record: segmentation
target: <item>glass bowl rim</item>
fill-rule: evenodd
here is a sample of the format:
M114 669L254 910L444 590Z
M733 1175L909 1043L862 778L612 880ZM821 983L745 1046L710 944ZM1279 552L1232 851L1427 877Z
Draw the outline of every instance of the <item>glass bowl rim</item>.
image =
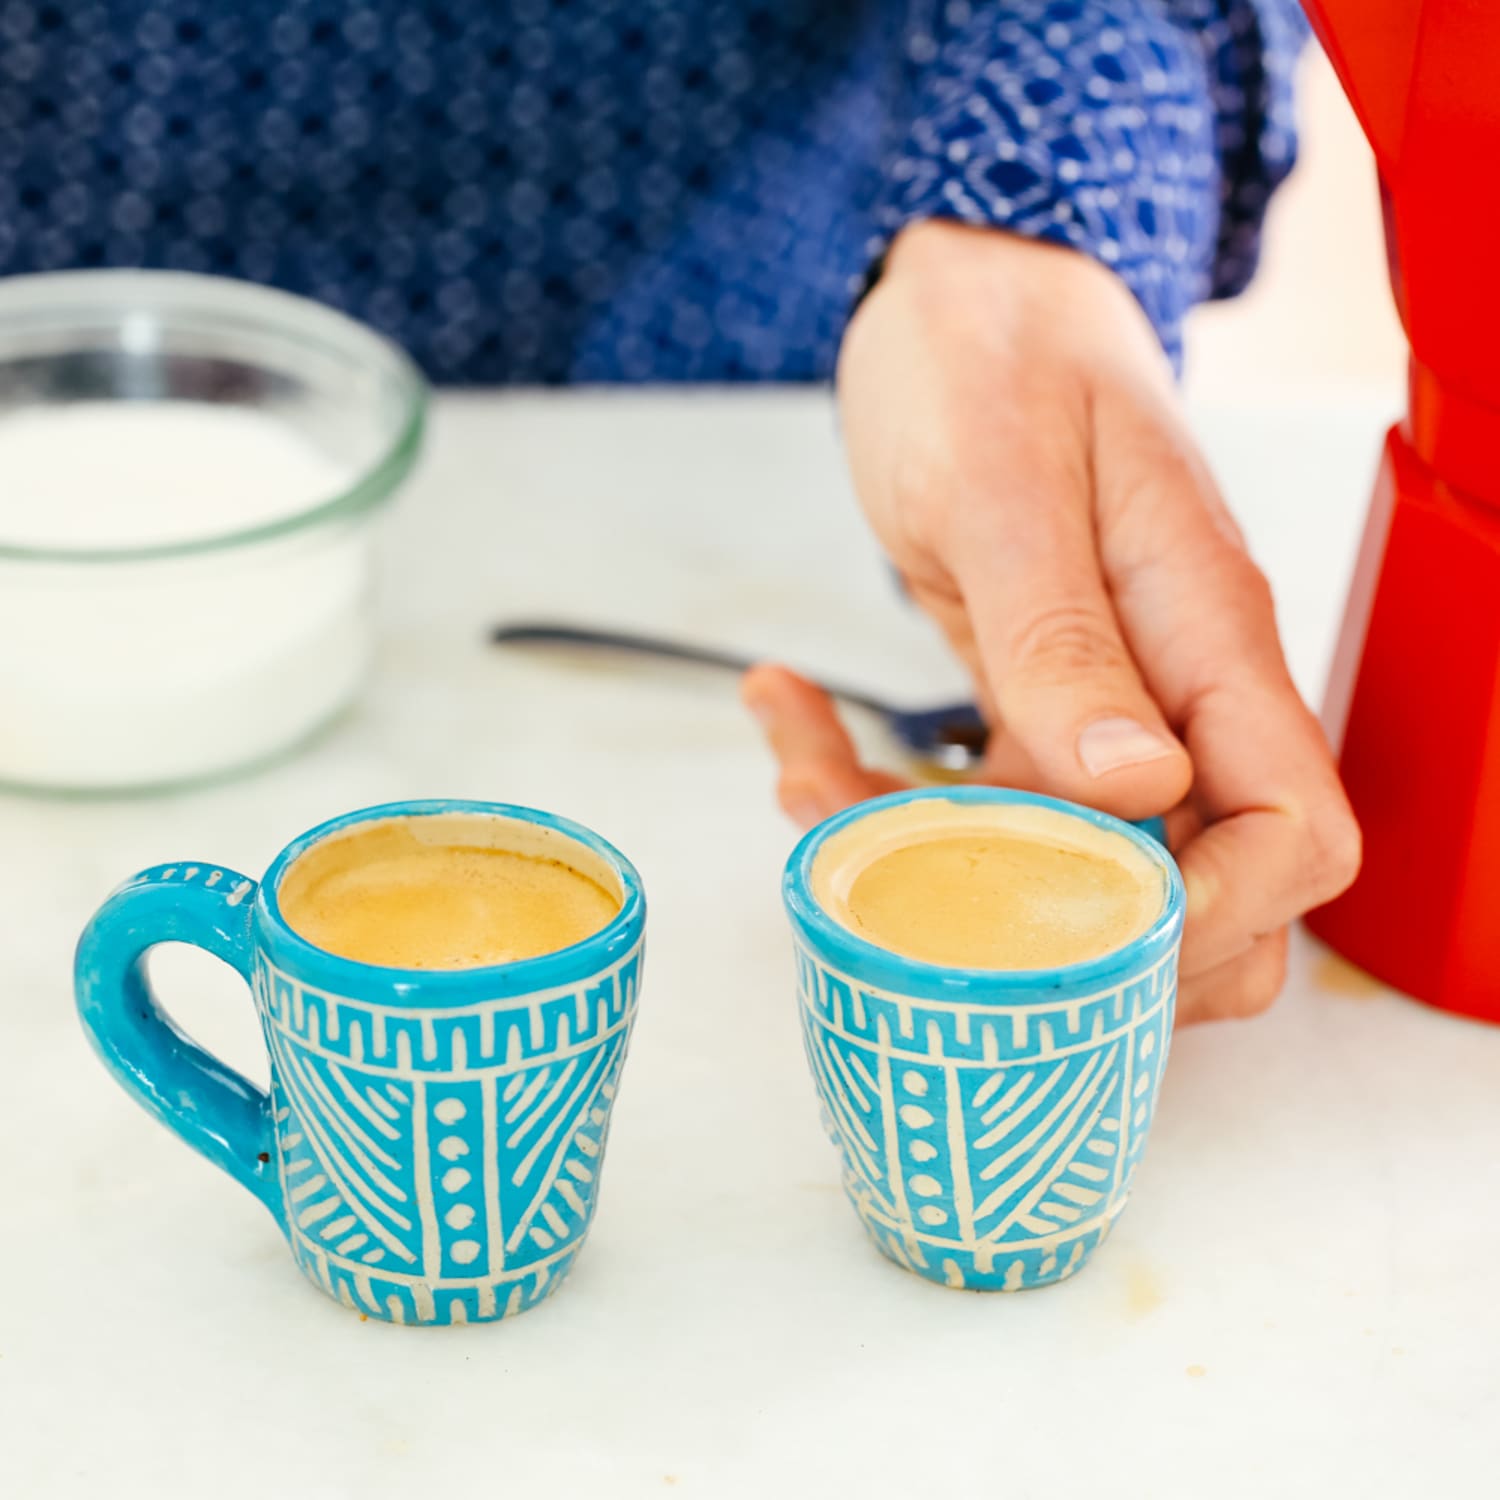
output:
M413 466L422 439L429 397L427 382L411 359L397 345L367 325L323 303L258 283L192 272L121 269L117 270L44 272L0 278L0 367L8 362L2 345L9 330L61 329L107 318L122 325L132 313L155 314L163 323L200 321L209 331L266 333L291 345L332 350L378 368L393 381L402 409L393 434L376 457L346 487L293 513L265 522L183 541L121 547L24 546L0 541L0 562L91 564L150 561L214 553L266 542L315 526L358 516L389 498Z

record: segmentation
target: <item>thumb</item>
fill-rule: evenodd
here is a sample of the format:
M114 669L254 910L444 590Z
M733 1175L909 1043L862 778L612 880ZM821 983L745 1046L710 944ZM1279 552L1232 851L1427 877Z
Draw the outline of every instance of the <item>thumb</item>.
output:
M1028 505L987 506L967 524L954 571L972 622L982 669L1005 728L1031 757L1046 791L1128 818L1160 814L1181 801L1192 783L1192 763L1144 684L1123 635L1100 570L1091 508L1036 488Z

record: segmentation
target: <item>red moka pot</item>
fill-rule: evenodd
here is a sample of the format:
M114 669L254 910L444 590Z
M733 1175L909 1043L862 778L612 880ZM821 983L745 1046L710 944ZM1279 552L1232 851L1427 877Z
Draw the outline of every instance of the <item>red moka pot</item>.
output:
M1397 988L1441 1008L1500 1022L1500 0L1308 0L1308 12L1374 149L1380 179L1392 284L1411 352L1407 417L1388 433L1328 693L1325 718L1365 840L1364 870L1348 894L1308 918L1312 929L1351 960Z

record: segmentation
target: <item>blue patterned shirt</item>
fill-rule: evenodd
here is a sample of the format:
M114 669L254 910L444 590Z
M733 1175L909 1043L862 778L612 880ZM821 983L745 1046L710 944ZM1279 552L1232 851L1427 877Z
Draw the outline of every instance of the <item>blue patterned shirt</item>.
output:
M297 0L272 6L192 0L7 0L0 4L0 274L82 266L164 266L242 276L324 299L394 336L439 380L470 383L644 380L805 380L829 376L848 314L895 233L915 219L944 216L1072 245L1111 266L1137 295L1175 359L1184 311L1197 300L1238 291L1253 270L1262 210L1294 158L1290 73L1306 29L1295 0L414 0Z

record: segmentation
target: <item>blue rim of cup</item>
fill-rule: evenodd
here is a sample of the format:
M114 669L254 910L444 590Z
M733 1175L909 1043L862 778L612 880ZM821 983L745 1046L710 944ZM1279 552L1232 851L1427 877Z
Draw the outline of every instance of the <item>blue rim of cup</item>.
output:
M1095 809L1044 795L985 785L962 785L902 790L856 804L815 826L797 844L788 859L783 880L783 899L795 926L815 944L821 957L872 985L900 992L915 984L934 990L1004 992L1008 1000L1024 1000L1030 992L1042 1001L1051 990L1103 983L1148 955L1164 954L1178 938L1184 918L1185 892L1180 871L1164 845L1146 831ZM1038 806L1067 814L1128 839L1163 871L1168 886L1162 912L1148 930L1121 948L1094 959L1054 968L1005 971L944 966L897 954L864 940L824 911L813 895L812 866L827 839L855 823L891 807L929 800L976 804Z
M644 887L634 866L620 851L587 827L549 812L518 805L463 799L426 799L374 805L335 817L298 836L279 853L260 882L254 902L256 934L277 965L295 973L299 981L334 994L357 994L377 984L390 992L395 1001L417 1008L473 1001L479 991L484 998L512 998L577 984L582 977L608 969L627 956L641 938L645 917ZM598 932L564 949L507 964L450 970L404 968L369 964L328 953L297 934L284 919L276 896L290 864L326 838L358 825L440 815L476 816L526 823L556 831L605 861L620 881L623 904L615 917Z

